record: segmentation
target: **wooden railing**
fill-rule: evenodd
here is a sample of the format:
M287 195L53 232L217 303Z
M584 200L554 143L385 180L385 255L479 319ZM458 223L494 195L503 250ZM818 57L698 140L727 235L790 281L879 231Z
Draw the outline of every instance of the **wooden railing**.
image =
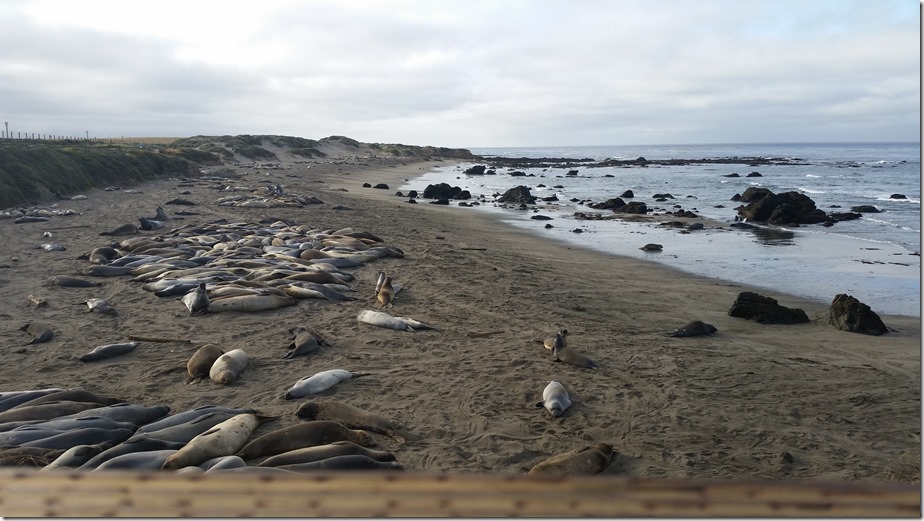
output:
M572 517L576 516L613 517L921 517L921 490L919 484L841 483L643 479L602 476L562 478L496 474L428 474L409 472L323 472L292 475L215 473L193 475L162 472L86 472L7 469L0 471L0 515L8 517L241 517L422 517Z

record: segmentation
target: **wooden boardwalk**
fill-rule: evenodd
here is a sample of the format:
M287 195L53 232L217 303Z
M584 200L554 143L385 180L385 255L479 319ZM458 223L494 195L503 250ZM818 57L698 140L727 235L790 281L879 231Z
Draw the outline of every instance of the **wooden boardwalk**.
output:
M86 472L6 469L0 470L0 516L11 517L345 517L589 517L921 517L921 489L919 484L897 484L641 479L604 476L552 478L518 475L464 474L429 474L409 472L323 472L293 475L269 474L179 474L163 472Z

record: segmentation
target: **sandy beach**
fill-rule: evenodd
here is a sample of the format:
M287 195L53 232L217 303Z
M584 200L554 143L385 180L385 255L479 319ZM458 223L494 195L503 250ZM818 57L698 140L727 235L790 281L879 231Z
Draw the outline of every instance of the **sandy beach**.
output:
M617 452L605 474L642 477L901 482L920 481L920 318L881 316L891 332L877 337L839 331L828 323L828 303L757 291L806 312L812 323L797 325L764 325L727 315L729 308L746 286L697 277L639 260L609 256L540 238L464 208L409 203L393 189L363 188L363 183L397 185L426 171L433 163L378 160L286 161L278 169L242 165L211 169L244 174L233 184L254 188L269 182L324 202L299 208L249 208L218 206L217 181L171 179L122 190L85 192L86 199L58 203L81 214L33 224L0 220L0 285L4 366L0 391L61 387L82 389L144 405L168 405L174 413L207 404L251 407L279 418L260 427L256 435L301 422L293 413L303 400L283 400L283 393L299 379L330 368L371 373L342 383L320 394L394 419L408 440L402 445L377 434L378 448L392 452L407 471L521 474L550 456L598 442L611 443ZM66 288L47 284L52 275L77 276L91 265L77 256L122 238L98 235L151 214L160 205L170 215L183 208L200 214L168 222L165 229L134 234L156 236L172 227L221 220L256 223L268 218L287 219L319 229L367 231L402 250L406 257L381 259L351 270L355 301L302 300L295 306L253 313L231 312L192 316L176 297L157 297L126 277L103 278L99 288ZM186 361L207 341L227 351L243 347L252 361L235 382L225 386L209 381L186 384ZM358 323L359 311L379 308L372 295L378 271L386 271L401 288L389 313L428 323L437 329L407 333ZM541 342L561 328L569 330L568 345L597 362L598 371L553 362ZM131 354L87 364L76 358L99 345L127 340L129 335L185 340L189 342L142 342ZM292 360L283 359L293 326L313 327L325 335L331 346ZM534 407L551 379L562 382L574 403L559 420ZM695 318L716 326L716 335L674 339L666 334ZM56 336L50 342L32 345L21 326L34 320L50 324ZM119 315L88 314L84 300L110 298ZM36 247L54 241L68 248L54 253ZM178 196L196 203L187 207L164 204ZM46 299L48 306L37 308L29 304L29 294Z

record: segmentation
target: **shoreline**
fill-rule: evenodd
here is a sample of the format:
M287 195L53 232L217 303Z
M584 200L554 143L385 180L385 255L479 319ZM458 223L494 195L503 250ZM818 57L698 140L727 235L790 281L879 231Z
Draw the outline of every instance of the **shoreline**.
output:
M174 413L209 403L250 407L279 418L257 429L257 435L300 422L292 413L302 402L282 400L283 391L300 378L332 368L369 372L371 376L339 384L317 398L333 398L396 420L409 442L400 446L380 435L375 439L409 471L522 473L548 457L598 441L611 443L618 453L604 473L631 477L865 481L920 481L920 319L880 315L893 332L877 337L842 332L826 323L828 305L762 291L786 306L803 308L812 322L793 326L770 326L728 316L727 310L745 286L697 276L645 261L605 254L545 239L477 213L433 205L408 203L395 196L398 181L416 176L432 163L377 160L286 165L279 170L250 166L228 167L242 176L234 184L280 183L290 193L314 196L324 203L300 208L235 208L219 206L215 181L165 180L138 186L139 193L91 191L85 200L66 204L84 213L45 224L0 221L0 236L11 252L0 272L8 296L0 310L8 325L0 334L7 346L23 346L26 335L18 327L34 319L48 322L56 333L52 342L9 350L6 391L56 386L75 387L145 405L166 404ZM244 223L284 217L320 230L348 228L372 233L405 252L404 259L383 259L352 270L355 302L300 301L296 306L256 313L223 313L192 317L177 299L156 297L123 277L106 278L101 289L48 287L43 282L54 274L72 274L89 265L76 256L118 238L99 237L99 232L133 221L176 196L194 200L197 217L186 216L175 225L203 223L222 218ZM247 350L252 360L236 382L224 386L208 381L186 385L185 362L204 342ZM356 322L358 311L378 308L371 297L378 271L385 271L404 287L388 312L429 323L438 329L413 333L376 328ZM86 365L75 358L97 345L118 341L128 334L188 339L190 343L142 343L132 354ZM539 341L561 328L569 329L569 346L596 361L598 372L552 361ZM294 325L316 327L333 345L292 361L281 360ZM550 380L562 381L574 403L562 418L554 421L533 406ZM671 338L666 334L694 318L715 325L719 332L711 337ZM84 297L112 298L118 317L100 315L72 305ZM69 249L63 253L37 250L44 228ZM48 299L49 306L37 310L26 303L30 293ZM363 182L389 184L389 189L362 188ZM163 206L171 216L179 207Z

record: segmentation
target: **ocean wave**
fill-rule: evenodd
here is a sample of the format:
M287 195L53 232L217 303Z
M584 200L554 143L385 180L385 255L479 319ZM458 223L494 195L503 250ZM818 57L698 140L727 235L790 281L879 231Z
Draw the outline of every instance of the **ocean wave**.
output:
M810 174L806 174L806 177L809 178L821 178L824 176Z
M826 191L813 189L802 187L797 187L798 190L802 192L813 194L824 194L828 192Z

